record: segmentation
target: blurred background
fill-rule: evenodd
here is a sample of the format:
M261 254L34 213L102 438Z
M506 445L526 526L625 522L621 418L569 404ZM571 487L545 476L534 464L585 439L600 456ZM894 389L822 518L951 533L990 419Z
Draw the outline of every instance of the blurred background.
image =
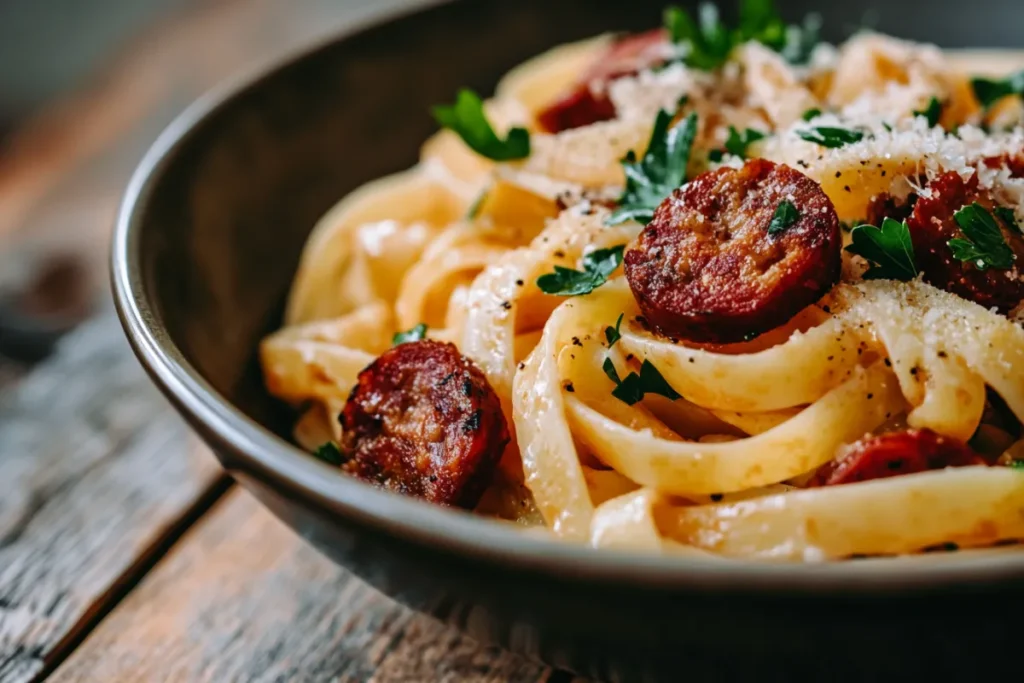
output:
M419 4L414 0L0 0L0 388L48 352L54 338L108 304L105 261L108 235L124 185L147 146L179 111L218 83L277 59L283 54L402 7ZM910 38L933 41L945 46L1019 47L1024 41L1014 17L1024 11L1023 0L979 0L968 5L961 0L849 0L841 4L816 0L778 0L782 14L792 21L815 9L827 15L824 38L835 41L864 26ZM663 2L636 2L636 27L656 25ZM586 7L625 0L550 0ZM727 16L736 3L721 2ZM460 0L466 2L503 2L512 0Z

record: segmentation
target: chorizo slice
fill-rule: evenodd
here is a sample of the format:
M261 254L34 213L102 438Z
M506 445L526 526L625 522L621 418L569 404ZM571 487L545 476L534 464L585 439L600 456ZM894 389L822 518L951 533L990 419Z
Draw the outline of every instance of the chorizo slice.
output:
M607 87L611 81L637 73L665 62L669 50L668 35L663 28L627 36L616 41L604 52L566 93L538 114L537 119L542 131L555 133L613 119L616 114L614 105L608 96Z
M924 279L931 284L988 308L995 308L1005 314L1012 310L1024 300L1024 280L1017 265L1009 269L987 268L982 270L973 262L962 262L956 258L948 243L952 239L965 237L953 215L967 205L977 202L991 212L995 205L987 193L979 190L976 175L966 181L956 172L948 172L938 176L928 184L928 192L917 200L908 222L918 268L924 273ZM993 214L1008 245L1013 252L1017 262L1024 263L1024 236Z
M840 485L946 468L979 465L987 465L984 459L961 441L942 436L928 429L912 429L867 438L857 442L849 447L844 455L819 469L808 485L814 487Z
M779 326L827 293L840 280L842 239L839 222L832 203L816 182L792 168L761 159L750 160L741 168L724 168L704 173L670 195L656 210L653 220L627 249L624 270L632 291L647 321L664 336L702 343L731 343L745 340Z
M344 471L378 486L439 504L470 509L477 504L510 437L499 399L481 371L451 344L425 340L401 344L387 351L361 372L339 419L343 429L340 447Z

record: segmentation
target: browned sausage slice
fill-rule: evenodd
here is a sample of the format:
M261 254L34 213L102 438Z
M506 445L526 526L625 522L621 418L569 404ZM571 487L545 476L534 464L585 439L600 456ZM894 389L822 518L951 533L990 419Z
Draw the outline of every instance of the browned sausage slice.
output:
M905 200L900 200L887 193L882 193L875 196L869 201L866 211L865 223L874 226L881 226L886 218L900 222L908 219L912 213L918 197L916 193L910 193Z
M1024 281L1018 265L1008 270L993 268L981 270L972 262L963 262L955 258L948 244L950 239L965 238L953 215L966 205L976 202L990 210L996 205L986 193L979 190L976 175L966 181L956 172L947 172L929 182L927 195L918 198L908 222L918 267L923 271L925 280L933 285L988 308L995 308L1005 314L1015 308L1024 298ZM1016 256L1016 263L1024 264L1024 237L997 217L996 221L1007 243Z
M545 132L555 133L615 118L615 108L608 95L607 86L613 80L635 74L645 69L664 63L668 50L668 38L666 30L659 29L620 38L607 49L566 93L538 114L538 123Z
M384 353L361 373L340 417L343 430L341 447L344 471L381 487L443 505L471 508L477 504L510 437L498 397L483 374L451 344L427 340L401 344Z
M957 440L944 437L930 430L922 429L890 433L864 439L852 445L844 456L820 468L809 485L814 487L846 484L946 468L988 464L982 458L965 444Z
M724 168L702 174L667 198L625 254L625 274L644 316L658 331L669 337L705 343L735 343L777 327L828 292L839 279L841 266L841 231L833 205L817 183L792 168L756 158L739 169ZM785 202L790 209L783 228L769 230L780 205Z

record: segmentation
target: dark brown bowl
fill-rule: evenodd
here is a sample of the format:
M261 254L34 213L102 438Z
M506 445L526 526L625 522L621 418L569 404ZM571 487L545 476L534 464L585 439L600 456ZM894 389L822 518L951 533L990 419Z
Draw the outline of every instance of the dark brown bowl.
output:
M447 3L340 39L197 103L160 138L131 182L113 243L113 280L117 306L131 344L155 382L215 452L229 472L295 530L330 557L399 601L458 625L472 635L581 673L612 679L774 677L934 674L974 678L983 667L1015 664L1019 614L1024 610L1024 553L934 555L903 560L801 565L726 563L595 551L517 532L495 522L386 493L341 475L295 448L285 437L290 418L263 390L254 356L258 340L278 324L285 294L305 239L317 219L338 199L364 182L415 163L419 144L434 128L425 111L464 84L485 90L508 68L554 44L615 28L639 28L657 21L659 3L530 1Z

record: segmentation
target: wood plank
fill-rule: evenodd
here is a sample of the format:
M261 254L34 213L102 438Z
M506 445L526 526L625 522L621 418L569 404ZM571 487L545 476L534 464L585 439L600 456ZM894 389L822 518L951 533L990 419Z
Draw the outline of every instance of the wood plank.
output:
M110 310L66 339L55 357L0 397L0 679L6 683L25 683L52 667L123 591L167 540L178 535L191 510L216 492L223 475L211 455L198 449L186 429L151 385L124 341Z
M449 628L394 603L321 556L262 507L249 493L236 488L214 508L110 615L51 677L56 682L112 681L372 681L379 683L418 681L473 683L533 683L541 681L570 681L571 677L494 648L485 648Z

